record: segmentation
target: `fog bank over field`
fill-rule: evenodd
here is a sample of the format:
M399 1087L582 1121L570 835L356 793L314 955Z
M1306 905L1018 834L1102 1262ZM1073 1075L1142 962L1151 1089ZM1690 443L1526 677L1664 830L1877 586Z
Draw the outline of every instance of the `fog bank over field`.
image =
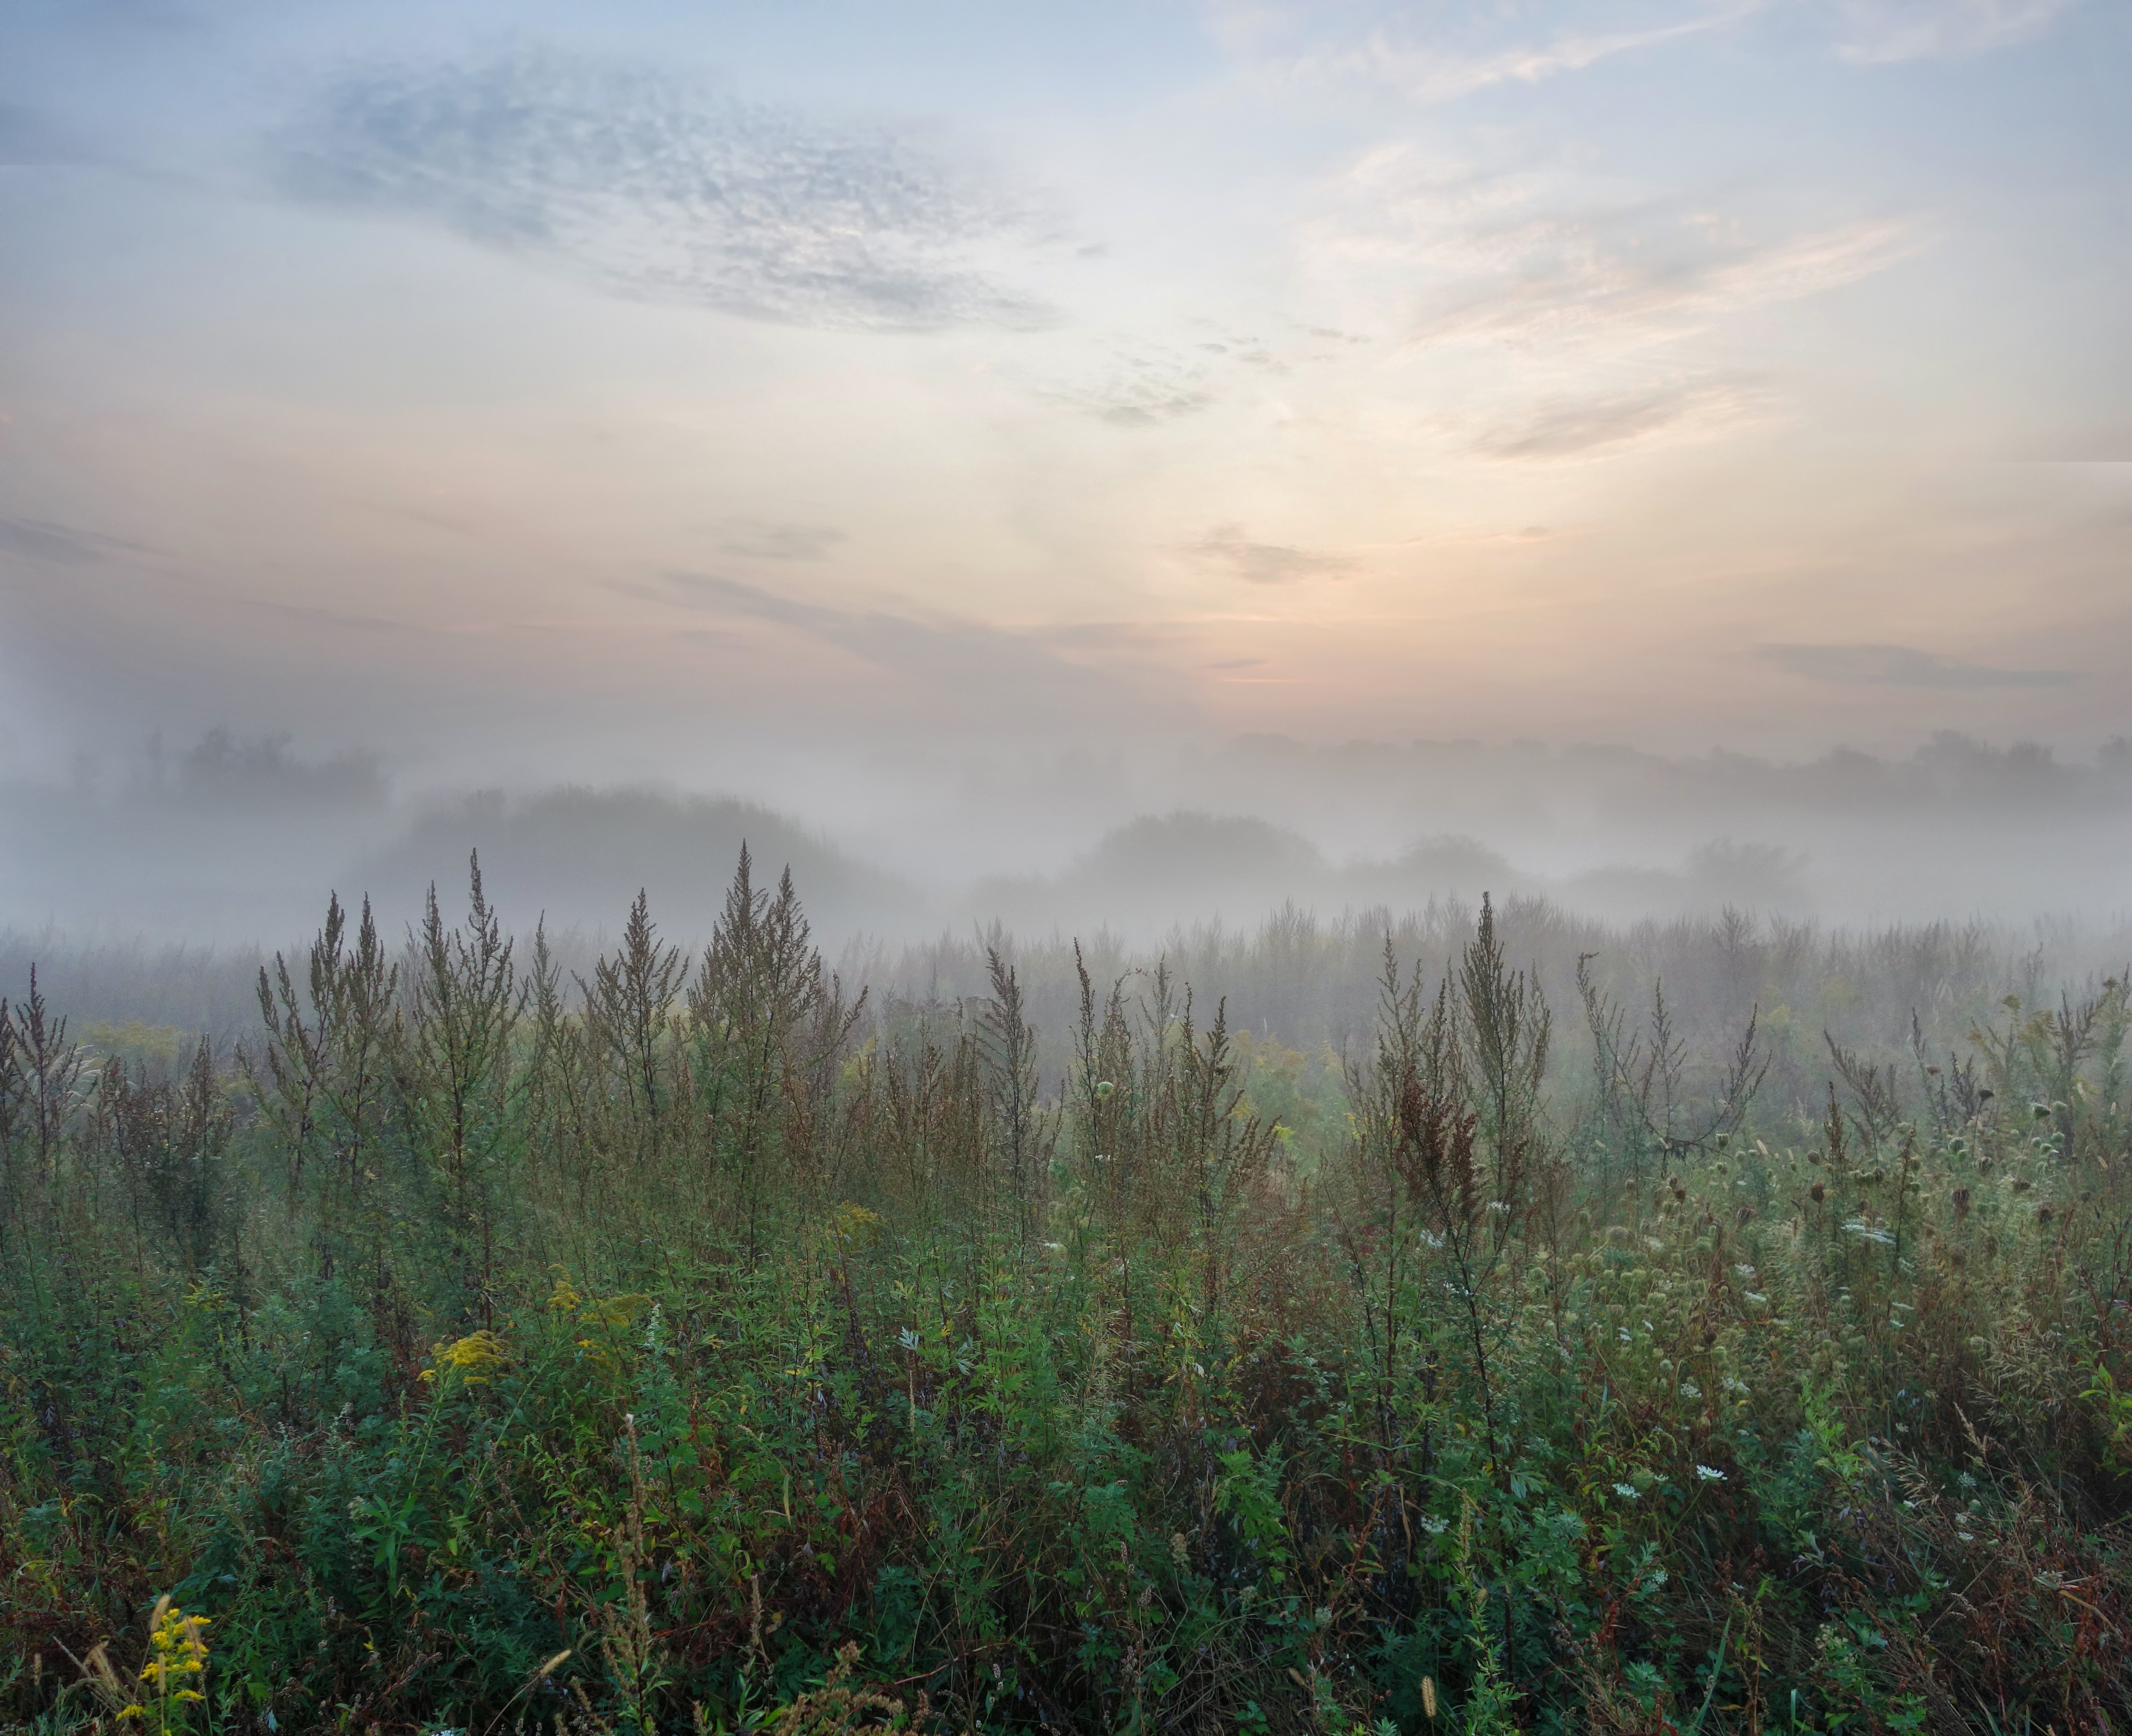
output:
M315 927L328 892L372 899L391 930L413 918L432 879L456 897L469 851L479 850L492 897L511 925L612 933L640 887L668 933L705 937L743 840L770 872L790 865L819 934L837 945L864 935L894 945L996 924L1028 937L1104 932L1139 945L1208 921L1249 929L1284 906L1316 915L1422 910L1433 899L1528 897L1613 923L1726 910L1854 926L1971 917L2016 926L2048 917L2106 928L2132 906L2121 864L2132 858L2132 749L2118 741L2085 761L1943 734L1904 757L1840 751L1792 763L1724 753L1675 758L1619 748L1462 743L1316 746L1266 736L1107 756L910 753L793 766L738 794L679 783L473 789L424 785L373 753L308 754L278 738L243 739L218 730L192 745L0 784L0 928L164 943L284 945Z

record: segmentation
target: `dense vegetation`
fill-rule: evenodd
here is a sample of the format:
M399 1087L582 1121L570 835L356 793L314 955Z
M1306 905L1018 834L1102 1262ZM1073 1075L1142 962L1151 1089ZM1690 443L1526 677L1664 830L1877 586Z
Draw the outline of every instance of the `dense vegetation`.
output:
M431 902L403 948L335 903L310 953L262 972L254 1032L234 1053L140 1026L70 1032L36 983L0 1017L0 1716L22 1730L855 1730L860 1728L1439 1731L2110 1730L2132 1721L2132 1106L2122 975L2039 1000L2034 981L1985 983L1974 945L1942 932L1874 948L1704 924L1695 981L1630 983L1618 957L1576 958L1544 907L1482 910L1385 943L1367 1036L1291 1049L1308 1021L1239 1030L1165 969L1083 961L1059 1028L1039 1031L1032 959L993 950L972 993L864 997L826 970L790 887L756 887L746 860L700 956L663 942L641 900L616 950L570 971L541 934L514 944L482 898L454 925ZM1309 977L1337 940L1289 924L1261 942L1262 973ZM1823 1040L1817 1008L1894 1006L1874 1041Z

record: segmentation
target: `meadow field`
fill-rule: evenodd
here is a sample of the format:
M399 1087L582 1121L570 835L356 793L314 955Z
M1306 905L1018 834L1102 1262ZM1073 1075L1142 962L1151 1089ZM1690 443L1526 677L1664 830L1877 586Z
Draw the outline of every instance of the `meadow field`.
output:
M2094 945L1975 926L1827 931L1740 914L1609 930L1535 900L1180 936L1166 952L992 937L827 964L789 877L773 887L744 858L707 946L670 942L641 900L610 948L505 931L474 876L415 912L333 904L310 950L267 959L241 1023L206 965L84 954L20 959L0 1032L0 1729L25 1732L1243 1731L1247 1732L2110 1732L2132 1724L2132 998Z

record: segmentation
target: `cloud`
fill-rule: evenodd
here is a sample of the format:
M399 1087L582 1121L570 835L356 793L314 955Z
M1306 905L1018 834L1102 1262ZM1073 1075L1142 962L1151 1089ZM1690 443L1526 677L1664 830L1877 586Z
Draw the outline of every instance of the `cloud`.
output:
M1196 312L1160 320L1140 329L1116 331L1049 346L1047 360L1034 369L1025 363L1008 373L1040 400L1078 410L1116 428L1150 428L1199 413L1241 392L1263 393L1270 381L1292 375L1297 352L1258 330ZM1308 329L1282 321L1290 334L1296 331Z
M1814 295L1871 277L1914 251L1919 241L1906 224L1870 219L1777 241L1753 242L1694 216L1649 210L1613 214L1540 219L1469 237L1477 272L1466 286L1423 315L1415 334L1419 340L1485 339L1524 344L1539 339L1672 336L1701 329L1731 312Z
M1085 412L1121 429L1151 427L1203 411L1215 402L1212 384L1214 364L1205 353L1151 342L1129 348L1116 347L1101 366L1082 377L1032 387L1039 397Z
M721 613L819 631L830 629L856 617L844 612L786 597L766 589L718 575L670 571L651 585L624 584L619 588L646 599L713 609Z
M34 521L0 519L0 552L27 556L58 565L80 565L92 564L103 559L101 552L73 533Z
M1555 459L1573 458L1654 439L1669 432L1717 432L1750 417L1763 402L1761 394L1749 384L1723 381L1669 382L1632 392L1583 398L1560 398L1541 404L1529 415L1488 434L1475 444L1476 451L1498 459Z
M1890 644L1770 644L1759 647L1755 654L1760 660L1791 674L1843 685L1951 690L2059 687L2071 685L2078 679L2073 672L2057 670L2014 670L1958 661L1909 647Z
M1297 243L1305 272L1352 304L1359 299L1406 344L1467 344L1611 351L1696 334L1756 308L1809 297L1866 279L1915 254L1930 238L1916 220L1882 214L1785 232L1690 196L1622 199L1561 166L1490 169L1400 139L1363 152L1323 185L1316 210L1298 227Z
M730 525L719 548L724 552L756 559L790 561L818 561L826 560L835 546L847 540L844 532L830 526L749 522Z
M1072 403L1113 426L1132 428L1153 426L1207 409L1214 401L1210 392L1189 387L1143 389L1146 382L1112 379L1071 392L1049 394L1059 401Z
M1314 552L1286 546L1250 541L1239 525L1218 526L1204 538L1184 546L1184 551L1205 562L1225 567L1247 582L1262 584L1284 584L1310 579L1343 576L1359 565L1353 557Z
M376 617L358 615L318 606L289 603L269 599L247 599L243 604L254 610L306 625L329 628L337 632L348 631L394 633L409 631L404 623Z
M994 281L991 265L1035 233L1031 213L894 127L833 124L696 88L661 72L526 51L478 65L372 65L344 72L311 93L297 118L273 140L275 175L285 191L315 202L423 215L483 243L561 264L616 292L798 325L860 330L923 330L963 325L1036 326L1049 317L1041 305Z
M1420 102L1448 102L1507 84L1535 84L1562 74L1582 71L1607 60L1729 27L1761 9L1766 0L1734 0L1656 26L1644 28L1566 31L1544 41L1518 43L1495 50L1464 55L1414 45L1380 28L1359 46L1307 55L1296 65L1303 77L1364 77Z
M1121 660L1138 657L1155 660L1174 660L1200 640L1200 624L1184 621L1142 620L1066 623L1031 628L1028 636L1035 641L1068 650Z
M736 620L762 622L791 630L864 662L916 689L931 706L966 716L982 716L992 728L1055 727L1069 717L1080 727L1100 717L1121 721L1146 710L1109 671L1063 657L1053 647L1059 636L1040 630L1023 632L970 618L815 603L716 574L668 572L647 583L617 583L610 588L643 600Z
M1837 50L1841 58L1857 65L1885 65L1917 60L1980 54L2034 38L2072 10L2080 0L1841 0L1846 28Z
M100 563L113 554L136 554L146 552L142 546L120 539L74 530L41 520L0 517L0 554L13 554L62 565L81 566Z

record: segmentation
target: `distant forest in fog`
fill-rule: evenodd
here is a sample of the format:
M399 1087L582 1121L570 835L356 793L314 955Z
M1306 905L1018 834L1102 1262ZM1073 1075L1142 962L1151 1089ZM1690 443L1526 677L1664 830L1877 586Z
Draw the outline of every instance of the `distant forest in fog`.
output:
M1139 943L1208 921L1249 927L1289 905L1318 914L1422 909L1434 897L1531 897L1612 922L1739 910L1839 922L2064 917L2108 924L2127 909L2119 863L2132 838L2132 744L2115 740L2084 763L2032 743L2000 748L1944 733L1905 758L1844 750L1790 764L1726 753L1678 759L1623 748L1444 742L1317 747L1270 737L1149 754L1144 764L1001 766L974 757L956 775L884 762L881 785L910 789L899 817L855 831L823 824L835 805L797 782L766 801L651 786L474 790L414 786L372 753L309 757L276 737L242 739L218 729L181 752L155 743L128 763L0 785L0 928L161 942L286 944L315 926L319 889L329 885L405 920L431 879L453 883L478 848L499 906L515 925L609 931L641 887L676 935L707 934L725 874L743 839L766 861L792 864L825 936L909 941L996 922L1025 935L1108 931Z

